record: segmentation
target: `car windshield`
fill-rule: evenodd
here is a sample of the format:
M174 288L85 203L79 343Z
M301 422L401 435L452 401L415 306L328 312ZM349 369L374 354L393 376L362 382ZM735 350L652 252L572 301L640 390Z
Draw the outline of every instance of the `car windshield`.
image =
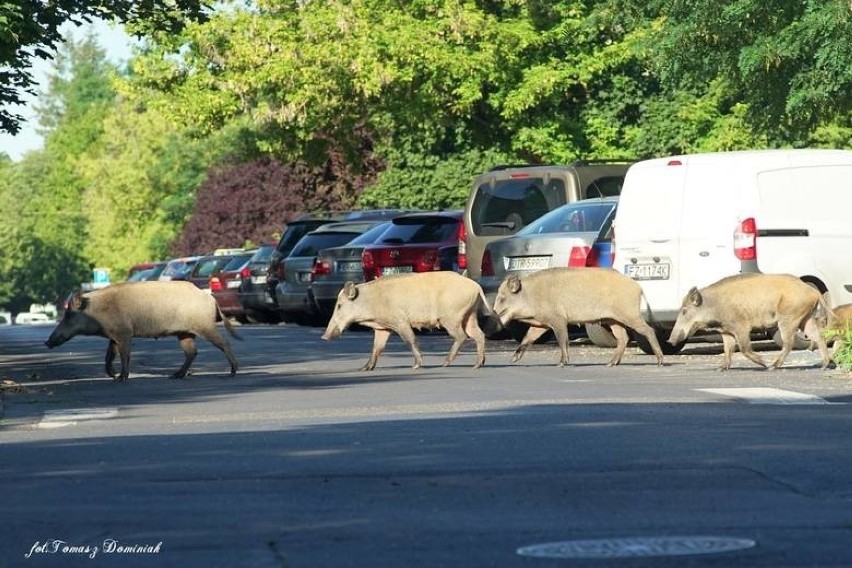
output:
M399 218L394 220L391 227L382 235L376 244L412 244L435 243L450 241L457 233L459 220L449 217L432 217L428 218Z
M254 264L256 263L258 264L268 262L272 254L275 250L275 246L270 245L266 245L259 248L250 259L250 262Z
M302 238L290 254L290 257L297 257L316 256L319 250L339 246L347 243L356 237L361 233L343 232L323 232L309 234Z
M609 214L616 205L616 201L608 201L602 202L598 201L594 203L577 202L560 207L536 220L517 233L518 236L525 236L541 234L567 232L598 232Z
M212 257L200 260L192 273L192 277L208 277L225 265L232 258L228 256L220 256L218 257Z

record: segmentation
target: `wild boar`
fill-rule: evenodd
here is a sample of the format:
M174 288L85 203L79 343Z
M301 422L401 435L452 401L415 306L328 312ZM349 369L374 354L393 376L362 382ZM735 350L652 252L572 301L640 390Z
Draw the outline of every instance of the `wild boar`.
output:
M52 348L60 345L78 335L94 335L109 338L105 362L106 374L120 381L129 377L131 342L133 337L154 338L176 335L185 354L185 362L171 378L184 378L197 354L195 336L202 336L223 351L230 364L230 375L235 375L238 364L230 345L220 334L216 325L217 319L221 318L230 334L238 338L227 319L223 317L215 299L192 284L184 281L147 281L135 283L120 283L86 293L77 292L73 297L64 315L46 342L47 347ZM117 376L112 364L116 355L120 357L121 371Z
M397 333L410 347L414 356L414 369L422 367L422 356L413 328L421 329L444 328L454 341L443 366L449 365L456 357L466 338L472 338L476 344L477 356L474 368L482 367L485 357L485 337L477 321L477 311L491 312L480 286L472 280L450 271L437 271L383 277L373 281L359 284L349 281L339 293L334 311L322 338L327 341L336 338L352 324L358 324L374 329L374 344L369 360L360 370L365 371L373 370L392 332Z
M836 354L843 346L845 342L846 332L852 329L852 304L845 304L834 308L828 318L826 329L828 336L834 338L834 353Z
M830 311L819 291L792 275L747 273L724 278L700 290L694 287L685 296L681 309L668 341L673 345L683 342L698 329L716 329L721 332L723 343L723 363L719 370L729 370L735 345L739 345L741 351L748 359L765 368L767 363L752 350L750 336L753 330L778 328L782 343L782 350L771 367L780 368L793 346L796 329L803 329L807 336L818 345L823 357L823 368L828 366L831 360L818 318L826 318Z
M607 366L614 366L620 363L628 342L628 327L647 338L659 365L663 365L663 357L654 329L646 322L641 313L642 289L636 282L614 270L606 268L549 268L521 278L514 274L506 278L499 286L493 309L504 326L514 319L531 325L511 361L519 361L528 347L549 329L554 332L561 350L560 366L568 365L568 324L600 323L609 326L617 341L616 351Z

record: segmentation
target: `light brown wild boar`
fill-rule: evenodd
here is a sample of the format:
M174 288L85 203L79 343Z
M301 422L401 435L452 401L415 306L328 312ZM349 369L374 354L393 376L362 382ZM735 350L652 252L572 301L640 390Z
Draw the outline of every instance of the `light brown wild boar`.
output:
M673 345L681 343L699 329L718 329L722 334L724 354L721 370L729 370L735 345L739 345L741 351L748 359L765 368L767 363L751 349L750 335L753 330L778 328L782 343L782 350L771 367L780 368L793 346L796 329L803 329L806 335L818 345L823 357L823 368L828 366L831 360L818 319L826 317L830 311L819 291L792 275L747 273L724 278L700 290L694 287L688 292L682 303L682 307L668 341Z
M51 349L78 335L94 335L109 338L105 362L106 374L118 380L126 380L129 375L131 341L133 337L154 338L176 335L185 354L185 362L171 378L181 378L185 376L197 354L195 336L204 337L224 353L230 364L230 374L235 375L238 364L229 344L219 333L216 325L217 317L222 319L228 332L237 337L227 319L223 317L215 299L192 284L184 281L146 281L135 283L120 283L90 292L75 294L63 317L46 342ZM113 363L116 354L120 357L121 371L116 377Z
M366 283L347 282L339 294L332 317L322 338L328 340L336 338L352 324L358 324L374 329L374 344L369 360L360 370L373 370L391 333L395 332L410 346L414 356L414 369L422 367L422 356L413 328L421 329L444 328L454 341L444 364L449 365L456 357L464 341L469 337L475 341L477 352L476 369L484 364L485 337L478 324L477 314L480 309L487 313L491 312L480 286L472 280L448 270L383 277Z
M843 346L845 341L846 332L852 329L852 304L843 304L832 309L833 313L829 315L826 331L830 337L834 337L834 351L835 355Z
M554 332L561 350L560 367L568 363L568 324L599 323L608 326L617 340L616 351L607 366L616 365L620 363L628 341L627 327L646 337L660 366L663 362L663 356L653 328L647 324L641 313L642 289L635 281L610 268L549 268L522 278L512 274L500 284L493 308L504 326L514 319L531 325L512 359L512 363L520 360L528 346L550 329Z

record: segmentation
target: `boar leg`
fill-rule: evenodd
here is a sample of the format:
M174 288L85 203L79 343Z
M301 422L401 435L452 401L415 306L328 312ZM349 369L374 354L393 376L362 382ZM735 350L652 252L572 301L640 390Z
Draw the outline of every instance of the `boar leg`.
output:
M753 350L751 346L751 329L747 327L739 329L734 333L734 337L740 348L740 350L747 358L761 367L766 368L767 366L764 360L757 354ZM782 352L784 358L792 346L792 336L791 339L790 347L785 347L787 353ZM783 358L779 355L779 359L783 362ZM786 340L783 344L787 345Z
M238 363L235 355L232 350L230 345L220 334L215 326L212 326L208 329L199 331L198 334L204 338L224 353L230 365L230 375L234 376L238 368Z
M379 357L383 350L391 334L391 331L386 329L374 329L374 339L373 348L369 360L365 365L361 367L360 371L372 371L375 367Z
M406 324L404 325L400 325L396 330L400 336L410 347L414 356L415 363L412 368L414 369L418 369L422 367L422 355L414 332L410 325Z
M655 330L639 315L638 317L630 321L622 322L646 338L654 353L657 360L657 365L663 365L663 355L657 337Z
M105 362L105 366L106 374L110 377L114 379L116 378L116 373L114 367L114 360L118 351L118 346L113 340L109 340L109 342L106 353Z
M472 312L468 317L464 324L467 335L473 339L476 345L477 351L477 359L473 369L481 368L484 364L485 356L485 348L486 340L485 335L479 326L476 312Z
M727 371L730 369L732 361L732 355L737 343L736 339L732 334L722 331L721 333L723 344L723 365L717 369L720 371Z
M567 365L569 361L568 347L569 343L569 335L566 322L564 325L558 325L551 327L553 331L560 349L561 354L558 366L563 367Z
M620 364L622 358L627 346L629 339L627 331L625 327L618 323L612 322L609 327L617 343L614 356L606 366L614 366Z
M804 332L812 341L816 343L821 353L823 361L822 369L826 369L832 364L833 360L823 335L823 329L814 318L809 318L806 322L804 328Z
M121 381L127 380L129 377L130 355L132 337L123 338L123 337L113 341L115 342L115 348L119 357L121 365L121 370L116 380Z
M178 335L178 339L180 346L185 354L185 360L180 369L171 376L172 379L177 379L184 378L187 374L193 362L197 355L197 347L194 334L183 333Z
M445 329L450 336L455 340L443 365L445 367L451 364L457 356L460 349L468 336L464 329L460 323L455 323L451 324L445 324Z
M528 329L521 343L512 356L511 362L514 363L520 360L523 356L527 348L547 332L549 328L545 327L531 326Z

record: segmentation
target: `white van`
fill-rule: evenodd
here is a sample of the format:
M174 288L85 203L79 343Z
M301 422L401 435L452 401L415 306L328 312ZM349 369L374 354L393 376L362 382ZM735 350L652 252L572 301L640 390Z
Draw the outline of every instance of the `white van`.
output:
M791 273L820 289L832 307L852 301L852 151L811 149L807 150L766 150L683 155L638 162L628 169L615 219L614 268L638 281L643 288L661 338L667 339L687 290L694 286L701 287L740 272ZM682 346L673 347L661 341L668 353L678 352Z

